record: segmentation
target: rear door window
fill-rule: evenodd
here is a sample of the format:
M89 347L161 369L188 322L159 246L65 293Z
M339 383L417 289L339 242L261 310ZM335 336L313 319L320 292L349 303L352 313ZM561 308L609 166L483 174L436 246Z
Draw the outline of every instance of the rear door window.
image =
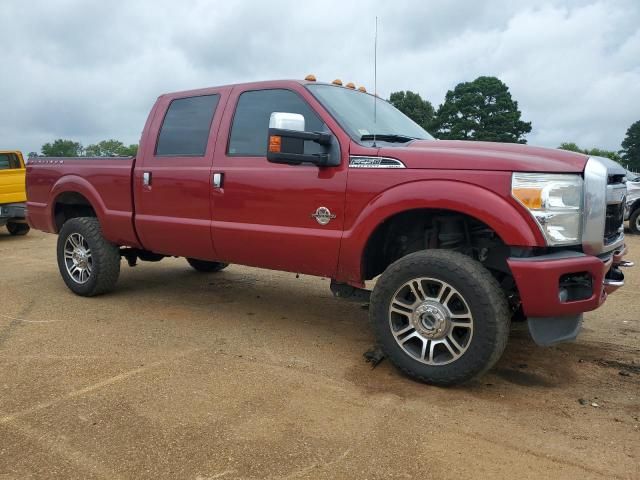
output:
M156 148L156 156L204 156L207 146L212 121L220 96L216 95L201 96L184 98L173 100L169 106L160 131Z

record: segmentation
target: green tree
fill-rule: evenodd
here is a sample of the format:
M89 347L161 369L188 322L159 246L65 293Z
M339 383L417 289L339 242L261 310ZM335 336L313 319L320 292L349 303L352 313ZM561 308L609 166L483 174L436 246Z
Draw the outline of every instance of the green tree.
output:
M73 157L82 156L83 148L79 142L75 142L71 140L58 139L51 143L46 143L41 147L41 151L44 156L61 157Z
M430 102L422 99L420 95L411 91L399 91L390 94L389 102L419 125L428 130L431 128L434 116L434 108Z
M93 157L110 156L132 156L136 154L138 146L135 143L128 146L119 141L114 139L100 141L96 144L89 145L85 150L85 156Z
M598 148L593 148L586 150L586 154L593 156L606 157L618 162L622 160L621 156L615 151L610 151Z
M598 148L584 149L580 147L575 143L571 142L566 142L561 144L558 148L564 150L566 150L593 156L606 157L618 162L620 162L621 158L619 154L614 151L610 151Z
M576 152L581 153L585 153L585 151L579 147L576 143L570 142L563 142L565 143L561 143L561 145L557 148L559 149Z
M135 156L137 153L138 148L138 144L131 144L128 146L124 146L121 151L122 156L123 155L130 156Z
M622 159L629 169L636 172L640 171L640 120L632 124L628 129L625 137L622 143L622 151L621 149Z
M526 143L525 135L531 131L531 123L522 121L517 102L513 100L507 86L502 81L495 77L481 76L471 82L460 83L454 89L447 92L444 103L438 108L435 121L437 138L518 143Z

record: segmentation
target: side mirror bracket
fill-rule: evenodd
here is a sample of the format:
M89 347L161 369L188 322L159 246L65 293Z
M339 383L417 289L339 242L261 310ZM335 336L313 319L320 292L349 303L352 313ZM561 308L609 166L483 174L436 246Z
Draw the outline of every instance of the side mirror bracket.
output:
M311 141L328 148L332 146L333 138L332 134L321 132L311 132L292 130L277 128L269 128L268 133L268 138L267 161L274 163L297 165L304 163L310 163L319 166L331 166L330 157L329 153L304 154L304 148L305 141Z

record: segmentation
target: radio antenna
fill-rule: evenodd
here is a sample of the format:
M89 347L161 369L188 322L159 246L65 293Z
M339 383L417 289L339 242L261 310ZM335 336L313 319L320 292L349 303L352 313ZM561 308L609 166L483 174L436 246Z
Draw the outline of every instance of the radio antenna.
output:
M377 147L376 143L377 123L377 102L378 98L377 91L377 45L378 23L378 18L376 15L375 20L374 48L374 122L373 147L375 148Z

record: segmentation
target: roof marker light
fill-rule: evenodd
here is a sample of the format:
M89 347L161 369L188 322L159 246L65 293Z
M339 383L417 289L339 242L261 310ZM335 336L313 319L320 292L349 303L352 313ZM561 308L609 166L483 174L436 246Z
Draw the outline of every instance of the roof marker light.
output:
M331 83L335 85L342 86L342 81L340 79L336 79L331 82Z
M353 82L350 82L345 85L347 89L348 88L351 89L355 89L355 86Z
M316 76L312 74L308 74L305 78L306 82L307 81L315 82L316 80Z

